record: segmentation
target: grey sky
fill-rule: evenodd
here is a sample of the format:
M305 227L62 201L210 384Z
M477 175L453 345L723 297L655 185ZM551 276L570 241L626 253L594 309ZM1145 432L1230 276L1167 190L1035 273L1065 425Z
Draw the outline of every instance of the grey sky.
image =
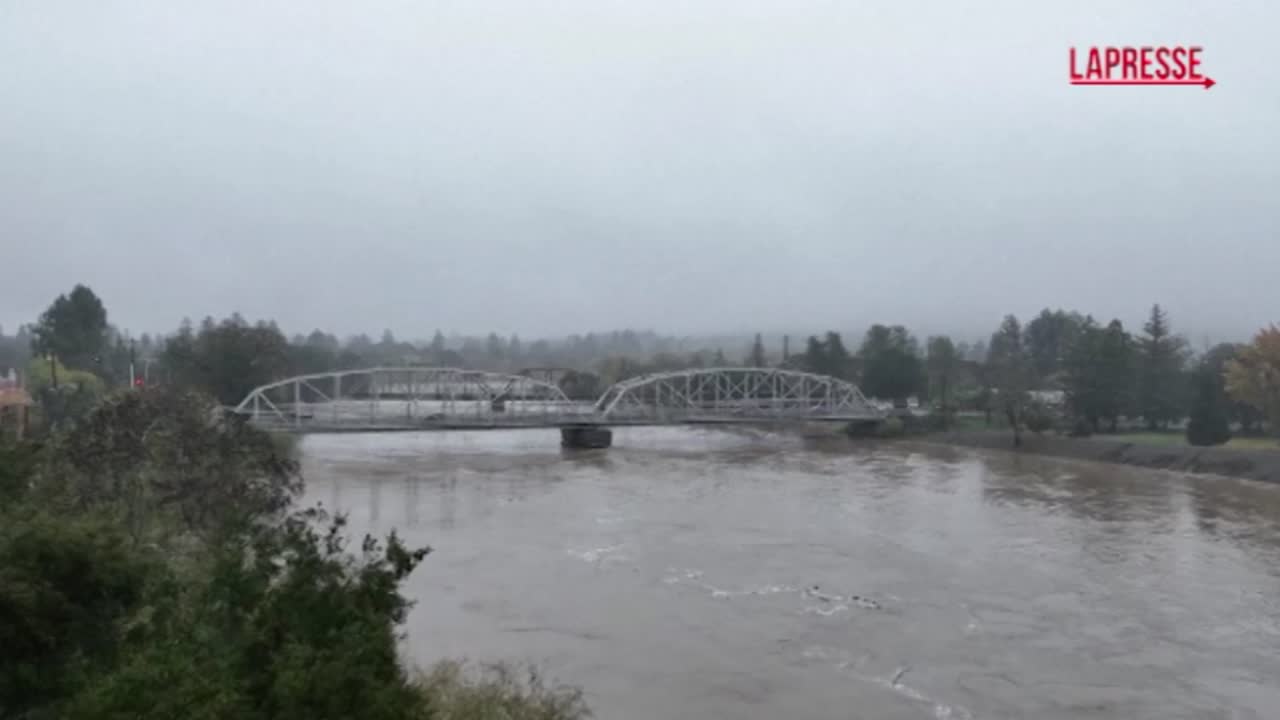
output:
M84 281L102 295L115 322L135 330L170 330L185 316L242 314L277 319L286 330L381 331L422 338L434 330L518 332L528 336L630 326L677 332L838 328L859 333L869 321L902 322L921 332L989 333L1002 314L1062 305L1135 323L1158 300L1193 341L1239 337L1280 316L1280 59L1274 49L1280 2L1248 2L850 2L391 1L305 2L0 0L0 322L9 328L34 318L56 294ZM1216 88L1078 88L1067 85L1068 46L1197 43Z

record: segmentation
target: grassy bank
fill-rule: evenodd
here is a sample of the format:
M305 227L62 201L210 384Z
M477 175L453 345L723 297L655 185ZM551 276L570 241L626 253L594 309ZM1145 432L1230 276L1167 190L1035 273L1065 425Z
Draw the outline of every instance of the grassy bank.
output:
M1094 436L1094 439L1170 447L1193 447L1187 442L1185 434L1181 432L1128 432ZM1273 438L1263 437L1233 437L1230 441L1218 447L1230 449L1251 450L1267 450L1280 451L1280 442Z
M1015 448L1011 432L1007 430L953 430L920 436L923 441L968 447L1128 465L1181 472L1220 475L1280 483L1280 452L1271 444L1262 449L1241 446L1198 447L1172 441L1180 435L1160 434L1163 443L1126 440L1124 435L1075 438L1061 435L1024 433L1022 446Z

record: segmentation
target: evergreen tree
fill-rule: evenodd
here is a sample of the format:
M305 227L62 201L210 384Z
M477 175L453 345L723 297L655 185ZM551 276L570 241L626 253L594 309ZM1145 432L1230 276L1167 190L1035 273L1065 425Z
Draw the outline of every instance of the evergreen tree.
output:
M1010 315L1005 318L1000 327L991 337L987 362L993 386L997 406L1007 419L1014 432L1014 446L1021 445L1021 429L1027 405L1031 381L1032 367L1023 342L1021 326L1015 316Z
M1068 405L1076 419L1086 421L1093 432L1099 431L1100 420L1108 420L1114 433L1120 416L1127 413L1132 402L1133 354L1132 340L1119 321L1115 319L1104 328L1099 328L1091 317L1086 317L1080 324L1065 364L1062 379Z
M760 333L756 333L754 339L750 353L746 363L748 366L760 368L767 366L762 338Z
M1102 414L1103 399L1102 378L1103 373L1101 351L1103 331L1097 326L1092 317L1088 317L1082 324L1064 365L1063 384L1067 406L1077 422L1086 422L1091 432L1097 432Z
M1225 393L1221 376L1207 363L1202 363L1193 376L1195 392L1191 408L1190 419L1186 432L1187 441L1192 445L1201 446L1221 445L1231 439L1228 413L1228 400Z
M1058 375L1066 369L1071 352L1086 319L1074 312L1068 313L1062 310L1051 311L1046 308L1026 326L1025 332L1027 349L1037 378L1042 384L1054 385Z
M83 285L76 285L69 295L60 295L41 316L33 331L32 352L39 355L52 354L69 368L101 373L103 356L108 344L107 312L102 302L91 289Z
M859 352L862 369L860 383L862 391L873 397L893 400L902 405L908 397L920 389L922 382L922 366L916 341L903 326L888 327L876 324L869 329Z
M960 355L950 338L946 336L938 336L928 339L926 364L928 375L928 391L930 399L943 412L944 418L951 407L951 399L960 363Z
M1186 358L1185 342L1180 338L1172 335L1166 314L1157 303L1152 308L1150 316L1144 327L1145 336L1140 340L1140 366L1138 408L1150 429L1163 427L1180 416L1182 405L1182 373Z
M1099 410L1101 417L1109 421L1111 432L1117 431L1118 417L1129 413L1134 401L1133 387L1135 350L1133 341L1119 320L1115 318L1101 334L1099 349Z
M828 331L825 335L824 347L825 351L825 373L834 377L847 379L850 375L851 359L850 355L843 344L841 336L838 332Z
M297 359L283 334L271 323L261 323L251 326L236 314L218 324L208 317L198 333L193 333L189 323L185 323L177 335L169 339L161 355L161 361L169 378L176 382L204 390L226 405L236 405L255 387L268 383L288 374L292 360Z

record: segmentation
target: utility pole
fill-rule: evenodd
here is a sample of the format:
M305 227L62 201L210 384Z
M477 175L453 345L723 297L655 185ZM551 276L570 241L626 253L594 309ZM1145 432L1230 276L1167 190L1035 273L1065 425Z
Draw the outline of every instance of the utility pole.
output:
M789 358L789 336L785 334L783 338L782 362L785 366Z

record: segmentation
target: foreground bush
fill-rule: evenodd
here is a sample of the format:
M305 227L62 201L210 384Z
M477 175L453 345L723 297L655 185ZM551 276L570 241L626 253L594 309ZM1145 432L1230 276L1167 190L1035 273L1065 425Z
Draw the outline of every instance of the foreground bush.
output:
M457 662L443 662L434 667L431 672L420 677L416 683L434 720L581 720L591 717L579 690L561 686L549 687L534 668L516 668L500 664L471 669Z
M366 536L357 548L348 548L343 519L291 508L301 486L294 463L266 435L232 418L222 417L207 399L182 393L130 393L112 397L63 430L43 449L0 449L0 718L75 720L173 718L201 720L427 720L431 718L574 720L587 716L576 691L545 688L535 674L520 682L510 673L467 674L446 664L423 678L413 678L399 662L396 635L411 606L399 587L430 550L406 547L394 534L382 541Z

